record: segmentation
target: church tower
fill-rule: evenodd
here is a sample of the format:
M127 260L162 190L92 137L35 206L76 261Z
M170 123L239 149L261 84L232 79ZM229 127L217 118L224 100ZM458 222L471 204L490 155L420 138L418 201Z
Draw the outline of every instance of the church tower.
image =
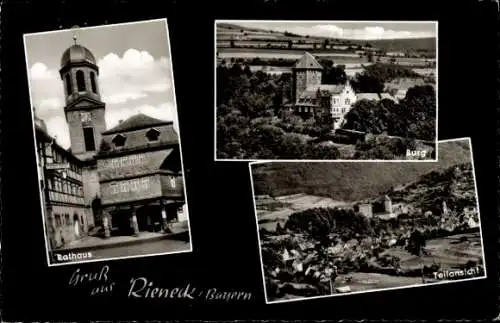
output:
M384 208L386 213L393 213L392 202L388 195L385 195L384 198Z
M322 79L322 72L323 68L321 64L314 58L314 56L307 52L299 59L299 60L292 70L293 79L292 94L292 99L294 103L297 103L300 94L304 92L307 88L312 87L316 87L321 85Z
M99 71L95 58L89 49L77 43L77 38L74 34L74 44L64 52L61 59L60 76L64 86L65 100L65 105L64 110L69 129L71 144L71 150L73 154L83 160L88 160L93 158L99 149L101 138L101 133L106 130L105 119L105 104L101 100L100 90L98 81Z

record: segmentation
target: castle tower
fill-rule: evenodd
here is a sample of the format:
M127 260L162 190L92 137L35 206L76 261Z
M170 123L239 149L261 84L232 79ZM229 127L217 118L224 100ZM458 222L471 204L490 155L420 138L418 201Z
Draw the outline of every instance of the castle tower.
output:
M388 195L385 195L384 200L384 206L385 212L389 213L393 213L392 202Z
M301 93L305 91L309 87L313 87L321 85L322 77L322 72L323 68L321 64L314 58L314 56L307 52L299 59L299 60L292 70L293 81L292 92L292 100L296 103Z
M65 100L65 105L64 110L69 129L72 153L81 159L85 160L92 159L98 151L101 139L101 133L106 129L105 120L105 104L101 101L100 90L98 80L99 70L95 58L89 49L77 43L77 38L74 34L74 44L63 53L61 60L60 76L64 86Z

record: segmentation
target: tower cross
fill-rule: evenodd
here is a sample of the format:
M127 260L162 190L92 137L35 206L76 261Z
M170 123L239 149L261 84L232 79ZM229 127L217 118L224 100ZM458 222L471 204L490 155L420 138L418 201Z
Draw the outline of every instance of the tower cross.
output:
M78 34L79 26L76 25L72 27L73 33L73 38L72 36L75 45L77 44Z

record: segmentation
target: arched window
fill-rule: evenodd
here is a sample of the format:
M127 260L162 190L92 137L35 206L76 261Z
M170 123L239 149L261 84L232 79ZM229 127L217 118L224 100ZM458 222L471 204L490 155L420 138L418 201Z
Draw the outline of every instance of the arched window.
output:
M94 72L90 72L90 78L92 91L93 93L97 93L97 87L96 83L95 74Z
M83 71L80 70L76 72L77 87L79 92L81 92L85 91L85 82L84 75Z
M72 91L71 81L70 76L69 74L66 74L65 79L66 91L68 96L71 95Z

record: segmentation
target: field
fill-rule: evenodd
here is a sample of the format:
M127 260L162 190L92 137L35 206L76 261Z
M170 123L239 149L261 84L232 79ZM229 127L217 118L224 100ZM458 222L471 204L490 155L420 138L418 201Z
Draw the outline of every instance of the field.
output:
M371 40L337 39L328 37L300 34L293 34L265 29L251 28L228 23L218 22L216 36L221 45L228 45L232 41L239 44L244 43L250 44L253 46L267 46L270 44L276 46L288 46L288 42L292 42L294 46L305 46L314 44L319 47L323 46L325 40L329 40L327 46L337 48L352 47L356 48L361 47L366 48L368 43L370 48L386 51L398 51L421 52L433 54L436 52L436 38L422 38Z
M243 59L247 60L257 58L264 60L271 59L277 59L290 60L292 65L294 60L298 60L304 53L304 50L293 50L285 49L279 50L275 49L229 48L222 48L218 50L217 56L219 60ZM328 52L314 52L313 50L312 54L319 57L333 60L336 65L344 65L347 76L353 77L358 73L363 72L363 66L371 65L366 56L361 56L357 54ZM395 63L401 65L410 67L416 72L424 76L435 75L437 69L429 67L433 60L418 58L410 58L402 57L396 59ZM262 71L269 74L274 74L291 73L292 66L249 65L253 72L258 71ZM390 57L378 57L375 59L387 64L390 60Z
M423 263L428 266L435 262L441 265L442 269L451 270L470 261L474 261L478 263L482 263L482 246L479 232L470 233L455 235L437 239L429 240L425 249L430 252L430 256L423 256ZM402 267L408 269L412 269L419 268L420 264L418 257L411 255L401 248L390 248L386 253L400 258ZM464 241L459 240L462 238Z
M274 231L276 227L276 223L284 224L290 215L296 212L305 210L310 208L321 207L346 207L351 204L334 200L329 198L304 194L295 194L293 195L287 195L274 199L287 205L284 207L273 211L269 211L259 208L259 203L256 204L257 212L257 216L259 220L259 227L270 231Z
M306 50L300 49L296 50L290 49L267 49L245 48L218 48L217 53L217 57L221 59L242 58L257 58L268 59L272 58L277 59L290 59L297 60L303 55ZM343 53L323 51L318 52L312 51L308 51L313 55L324 58L329 58L335 61L336 64L365 64L369 62L366 56L360 56L359 54L351 53ZM415 58L405 57L396 58L396 63L403 64L415 64L422 65L428 62L436 61L433 59ZM387 62L391 59L388 57L381 57L381 62Z
M427 241L427 245L426 250L430 251L432 256L428 256L424 257L424 264L428 266L434 261L438 263L442 266L441 270L451 270L455 269L471 260L483 265L482 250L479 231L474 233L460 234ZM349 274L337 276L333 284L333 294L337 294L336 288L348 286L350 293L356 292L371 291L401 287L420 287L425 285L440 282L438 280L426 278L423 283L421 277L414 277L396 276L377 273L355 272L350 272ZM402 267L406 269L415 269L420 268L420 262L418 258L409 254L401 248L392 248L384 252L401 258ZM303 299L304 296L287 294L278 299L271 299L271 301L296 299ZM349 276L350 280L346 281L346 276Z

